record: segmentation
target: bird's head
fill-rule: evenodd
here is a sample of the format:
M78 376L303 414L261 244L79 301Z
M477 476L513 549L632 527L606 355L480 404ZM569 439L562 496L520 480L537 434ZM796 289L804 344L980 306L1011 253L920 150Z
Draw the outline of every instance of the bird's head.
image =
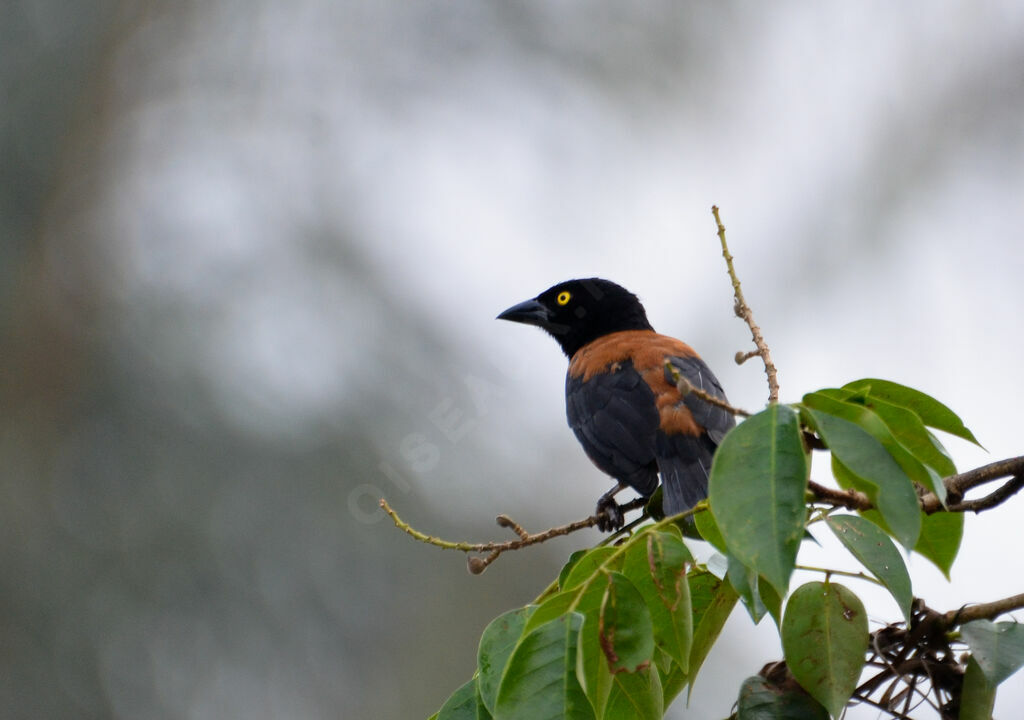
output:
M604 279L591 278L566 281L553 286L532 299L517 304L500 313L497 318L541 327L554 337L568 357L572 357L579 348L604 335L624 330L652 330L642 305L637 297L621 286Z

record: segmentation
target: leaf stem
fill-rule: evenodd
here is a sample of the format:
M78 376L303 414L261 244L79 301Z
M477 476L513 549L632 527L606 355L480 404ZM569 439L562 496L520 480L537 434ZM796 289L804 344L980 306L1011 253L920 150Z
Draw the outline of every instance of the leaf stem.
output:
M885 587L884 583L873 577L864 573L848 571L797 564L795 569L826 574L826 576L833 575L837 575L864 580L880 586Z

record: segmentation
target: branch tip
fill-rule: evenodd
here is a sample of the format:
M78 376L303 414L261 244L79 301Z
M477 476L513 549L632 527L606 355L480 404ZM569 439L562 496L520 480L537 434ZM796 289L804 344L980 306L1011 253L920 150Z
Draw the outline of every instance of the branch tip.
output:
M743 295L740 282L736 273L733 262L733 257L729 251L726 238L726 229L721 220L719 209L717 205L712 205L712 212L717 228L717 232L722 249L722 253L725 260L734 291L734 313L747 323L757 350L747 354L737 353L736 358L737 365L754 356L759 354L764 364L769 390L769 404L778 402L779 389L777 375L777 370L771 357L770 350L759 327L754 321L753 314Z

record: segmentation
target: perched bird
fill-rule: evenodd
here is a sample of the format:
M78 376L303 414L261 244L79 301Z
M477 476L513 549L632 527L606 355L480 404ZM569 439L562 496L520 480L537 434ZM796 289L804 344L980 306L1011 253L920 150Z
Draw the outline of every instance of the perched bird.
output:
M596 510L605 517L598 525L603 531L622 527L623 516L613 496L628 485L646 499L656 490L660 473L663 490L663 510L667 515L682 512L706 497L712 456L724 436L735 424L732 414L691 394L681 394L666 361L696 388L726 401L721 385L706 364L689 345L654 331L638 298L619 285L600 278L569 280L549 288L533 299L514 305L497 316L501 319L538 326L554 337L570 360L566 380L566 406L568 423L594 465L617 481L617 485L599 499Z

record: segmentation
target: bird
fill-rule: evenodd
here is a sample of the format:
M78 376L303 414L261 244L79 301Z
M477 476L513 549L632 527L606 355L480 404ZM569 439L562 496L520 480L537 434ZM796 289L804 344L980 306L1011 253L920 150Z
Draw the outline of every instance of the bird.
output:
M648 500L662 482L662 512L672 516L689 509L706 497L713 453L736 422L730 410L679 390L671 368L698 390L728 403L720 382L692 347L677 339L655 332L638 297L614 282L600 278L567 280L501 312L496 318L539 327L554 338L568 358L565 392L567 422L590 460L617 484L597 501L597 525L602 532L621 528L624 521L622 509L615 501L615 494L629 487Z

